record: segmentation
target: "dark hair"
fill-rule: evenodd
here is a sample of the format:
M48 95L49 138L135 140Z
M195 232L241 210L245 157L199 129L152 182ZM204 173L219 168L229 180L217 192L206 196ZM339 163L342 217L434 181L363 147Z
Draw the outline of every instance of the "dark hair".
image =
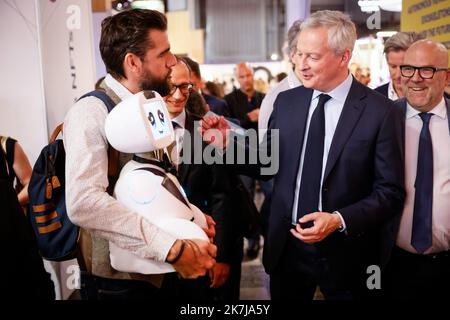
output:
M205 86L209 93L213 96L221 98L221 91L219 86L217 83L209 81L208 80L205 84Z
M287 74L285 72L281 72L277 74L276 77L277 82L281 82L283 79L287 77Z
M202 117L206 114L207 111L206 106L206 102L201 94L194 90L192 91L191 91L188 99L186 105L186 110L195 115Z
M201 78L201 73L199 65L197 62L186 56L182 57L179 58L184 61L192 72L195 75L199 78Z
M149 36L149 31L154 30L167 31L167 19L162 13L152 10L140 9L123 11L113 16L105 18L102 23L102 27L100 43L100 52L108 73L119 79L125 77L123 66L124 59L127 53L133 53L143 60L147 50L153 48L154 44Z
M179 61L180 62L184 64L187 68L189 72L189 76L191 76L192 71L193 72L190 66L186 60L184 56L179 55L175 55L175 57L178 65Z

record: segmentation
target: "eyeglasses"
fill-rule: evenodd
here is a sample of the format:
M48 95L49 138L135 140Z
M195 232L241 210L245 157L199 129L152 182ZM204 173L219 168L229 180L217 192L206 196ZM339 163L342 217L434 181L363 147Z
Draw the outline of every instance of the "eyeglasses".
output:
M419 67L412 66L408 65L401 65L400 68L402 76L409 78L412 78L417 70L419 71L419 74L422 79L429 79L433 78L435 73L441 71L446 71L449 69L445 68L437 68L429 66Z
M173 95L176 91L178 88L182 94L189 94L193 87L194 86L190 83L183 83L178 85L172 84L171 83L169 95Z

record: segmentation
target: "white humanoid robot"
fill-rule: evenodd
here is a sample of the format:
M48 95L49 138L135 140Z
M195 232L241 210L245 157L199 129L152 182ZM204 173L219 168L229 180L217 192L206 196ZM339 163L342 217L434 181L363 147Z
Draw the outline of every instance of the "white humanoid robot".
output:
M202 229L207 226L204 214L196 207L189 203L176 177L164 169L163 162L150 156L150 152L160 153L174 141L174 131L164 102L158 93L150 91L143 91L119 103L109 114L105 123L105 130L108 141L117 150L124 153L134 153L133 160L129 161L123 168L114 189L114 195L116 199L151 222L179 239L200 239L208 241L208 237ZM172 265L154 260L142 258L110 242L110 258L112 267L117 270L127 272L134 272L144 274L155 274L166 273L175 271Z

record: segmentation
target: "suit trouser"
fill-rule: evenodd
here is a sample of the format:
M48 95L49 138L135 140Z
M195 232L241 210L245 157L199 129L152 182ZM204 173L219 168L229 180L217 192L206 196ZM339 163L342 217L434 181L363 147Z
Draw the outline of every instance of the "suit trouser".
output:
M338 289L336 282L331 274L327 260L320 253L314 245L309 245L299 240L289 233L286 242L285 247L277 267L270 275L270 286L271 298L274 300L300 300L307 301L312 300L317 286L319 286L322 292L327 300L349 300L353 298L352 292L346 290Z
M415 299L443 299L450 300L450 251L432 255L422 255L410 253L395 246L391 258L386 270L384 286L388 299L395 299L406 300Z
M216 289L212 289L213 301L218 302L237 301L240 297L241 266L243 257L243 240L242 236L237 236L234 240L232 254L229 261L230 265L230 271L229 276L227 280L224 285Z

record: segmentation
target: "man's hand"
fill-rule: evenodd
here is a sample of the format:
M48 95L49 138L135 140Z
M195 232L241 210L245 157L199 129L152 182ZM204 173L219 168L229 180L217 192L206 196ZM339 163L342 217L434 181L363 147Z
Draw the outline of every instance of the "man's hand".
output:
M172 265L182 278L193 279L205 275L207 271L215 265L215 259L217 252L217 247L213 244L207 241L196 239L186 239L184 249L179 259ZM171 261L176 257L181 247L181 240L177 240L170 250L166 260Z
M207 228L203 228L203 230L207 235L210 240L211 244L212 243L216 233L215 228L216 223L210 215L205 214L206 221L207 225Z
M226 263L216 263L213 268L209 270L209 276L212 282L210 286L212 288L217 288L223 285L228 278L230 270L230 265Z
M200 122L199 132L202 136L204 141L212 145L217 148L221 149L225 149L228 144L230 132L231 127L230 126L223 116L219 117L213 114L205 116Z
M337 214L333 214L326 212L313 212L315 213L308 214L299 219L299 223L297 224L295 229L290 230L293 235L304 242L310 244L316 243L321 241L335 231L341 227L341 222L340 218ZM310 228L303 229L300 224L306 223L306 222L312 221L314 225Z
M261 109L257 108L251 111L252 112L247 113L247 115L251 122L258 122L259 114L260 110Z

